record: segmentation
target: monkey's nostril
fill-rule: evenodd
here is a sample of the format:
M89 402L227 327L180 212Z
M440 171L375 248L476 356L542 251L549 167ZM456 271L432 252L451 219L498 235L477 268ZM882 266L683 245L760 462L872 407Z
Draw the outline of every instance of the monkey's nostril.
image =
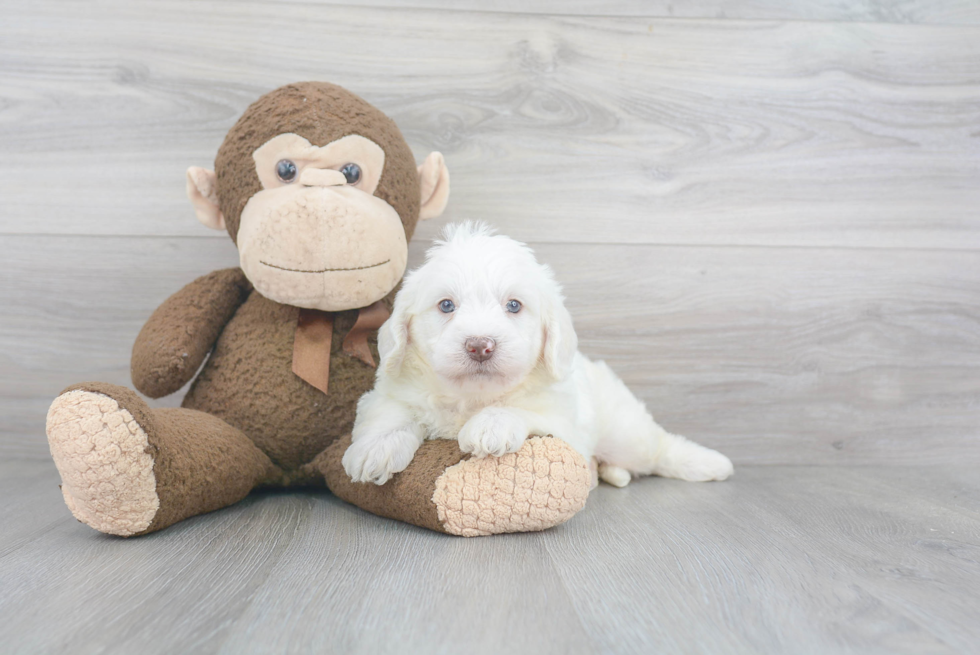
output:
M493 354L495 346L495 341L487 337L471 337L466 340L464 345L467 353L470 358L479 362L483 362L491 358Z
M314 186L321 187L342 186L347 184L347 180L345 176L342 172L331 169L323 169L307 167L300 173L299 180L300 184L304 186Z

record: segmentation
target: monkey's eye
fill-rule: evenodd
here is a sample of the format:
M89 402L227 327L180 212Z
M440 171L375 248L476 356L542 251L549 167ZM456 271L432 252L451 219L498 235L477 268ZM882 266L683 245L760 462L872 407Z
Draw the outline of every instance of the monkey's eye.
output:
M339 170L344 174L348 184L353 185L359 181L361 177L361 168L356 164L352 163L348 163Z
M455 305L452 300L444 299L439 304L440 310L444 313L452 313L455 309Z
M295 163L287 159L283 159L278 162L276 166L277 177L285 183L290 183L296 179L297 173L297 167Z
M510 300L506 305L507 311L511 313L517 313L522 309L522 305L519 301L515 300Z

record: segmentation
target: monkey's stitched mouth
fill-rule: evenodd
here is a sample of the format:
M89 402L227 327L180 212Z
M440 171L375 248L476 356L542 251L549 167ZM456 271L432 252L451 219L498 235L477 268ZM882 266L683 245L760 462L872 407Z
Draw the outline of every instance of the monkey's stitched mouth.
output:
M260 260L260 263L269 267L290 272L313 273L335 272L346 271L352 271L368 269L378 267L388 263L392 260L389 259L375 264L365 266L346 268L328 268L316 270L309 270L288 268L268 263Z

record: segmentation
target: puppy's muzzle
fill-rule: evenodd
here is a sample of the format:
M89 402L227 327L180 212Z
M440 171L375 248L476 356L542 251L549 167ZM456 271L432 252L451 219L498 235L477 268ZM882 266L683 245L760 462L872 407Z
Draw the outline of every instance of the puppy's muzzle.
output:
M465 342L464 346L467 353L470 358L478 362L484 362L488 360L493 356L495 345L495 341L487 337L470 337Z

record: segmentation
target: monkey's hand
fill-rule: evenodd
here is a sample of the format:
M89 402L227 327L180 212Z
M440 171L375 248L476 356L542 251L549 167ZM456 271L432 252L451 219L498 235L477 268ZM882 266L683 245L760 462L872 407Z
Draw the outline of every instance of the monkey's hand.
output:
M240 268L216 271L195 280L173 295L157 308L140 332L133 347L131 370L134 385L140 392L152 398L159 398L174 393L192 378L217 340L224 327L253 289Z

